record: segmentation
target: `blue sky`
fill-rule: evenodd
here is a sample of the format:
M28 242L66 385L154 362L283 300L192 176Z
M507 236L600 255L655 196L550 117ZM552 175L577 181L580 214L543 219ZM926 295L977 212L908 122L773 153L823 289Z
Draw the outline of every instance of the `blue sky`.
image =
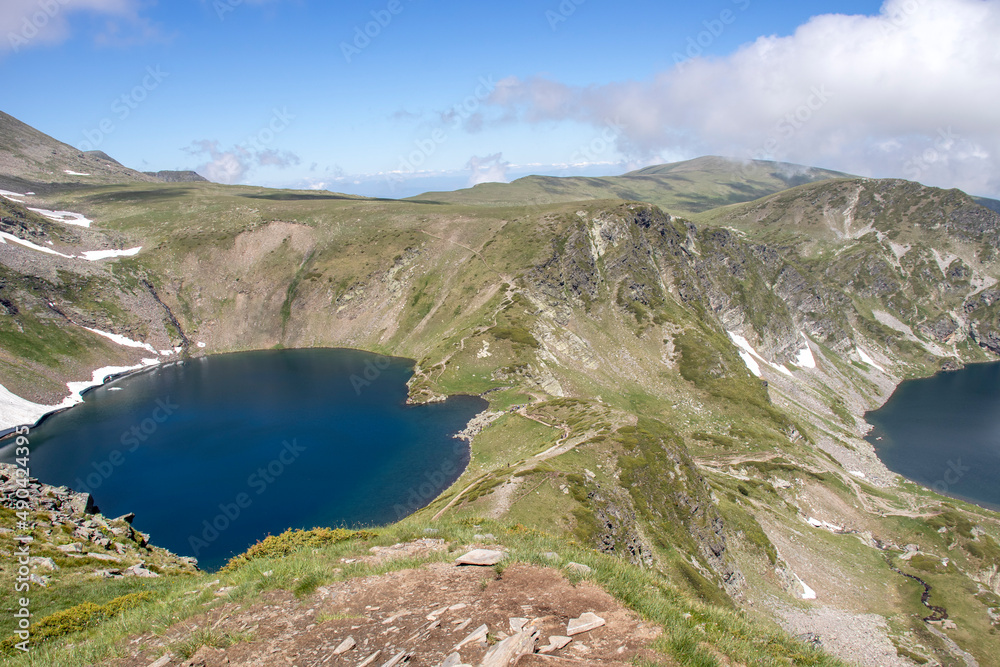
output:
M329 3L312 0L6 0L0 12L0 73L5 84L0 109L71 145L102 150L128 166L146 170L195 168L214 180L401 196L533 173L621 173L635 166L712 154L783 159L867 175L903 177L988 195L1000 194L994 160L1000 150L996 124L981 109L999 100L998 0L931 0L772 2L760 0L716 0L699 4L638 1L467 2L411 0ZM960 90L964 72L978 90Z

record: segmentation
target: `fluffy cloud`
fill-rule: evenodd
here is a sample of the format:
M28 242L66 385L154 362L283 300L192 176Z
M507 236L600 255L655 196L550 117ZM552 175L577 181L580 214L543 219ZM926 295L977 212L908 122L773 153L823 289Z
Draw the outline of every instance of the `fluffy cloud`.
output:
M66 40L71 34L69 19L73 13L87 12L108 17L105 30L96 37L98 43L106 45L130 44L139 41L162 39L158 27L139 15L140 0L4 0L0 5L0 52L16 52L29 47L55 44Z
M481 183L494 182L508 182L507 173L510 163L503 160L503 153L498 153L484 157L472 156L465 167L471 172L468 185L473 186Z
M185 151L194 156L205 155L210 159L195 170L210 181L225 184L242 183L249 172L256 167L267 167L286 168L300 163L300 158L292 152L272 149L257 149L244 145L238 146L223 151L218 141L202 140L193 142Z
M865 175L896 176L992 195L1000 194L1000 129L996 109L1000 99L1000 0L888 0L877 16L822 15L813 18L788 37L764 36L722 59L695 58L645 81L629 81L580 88L543 78L509 78L499 82L490 100L504 119L541 123L569 120L602 127L613 121L624 129L617 140L619 150L629 159L644 160L667 152L692 154L718 153L740 157L782 159L837 168Z

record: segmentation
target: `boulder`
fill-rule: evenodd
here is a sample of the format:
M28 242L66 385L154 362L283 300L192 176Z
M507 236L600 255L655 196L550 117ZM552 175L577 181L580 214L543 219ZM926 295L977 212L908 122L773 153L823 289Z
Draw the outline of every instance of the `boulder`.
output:
M481 549L475 549L459 557L456 561L456 565L487 566L492 566L497 564L504 558L505 554L500 551Z

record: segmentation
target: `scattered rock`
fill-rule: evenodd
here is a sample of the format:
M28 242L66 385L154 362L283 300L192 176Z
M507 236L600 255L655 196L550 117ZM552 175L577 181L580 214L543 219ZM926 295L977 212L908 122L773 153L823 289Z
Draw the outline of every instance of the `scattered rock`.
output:
M80 543L71 543L73 544L62 545L55 547L60 551L64 553L83 553L83 545Z
M56 571L60 569L53 559L48 557L29 557L29 566L33 569L40 567L49 571Z
M457 651L467 644L481 640L485 640L488 634L488 626L484 624L480 626L454 647L454 650Z
M586 565L574 562L571 562L566 565L566 569L572 572L577 573L582 575L586 575L592 573L592 569Z
M441 663L440 667L457 667L462 664L462 660L460 654L456 652L449 654L449 656Z
M461 556L455 561L457 565L488 566L492 566L497 564L504 558L505 554L500 551L481 549L475 549Z
M483 542L488 542L492 543L496 542L496 537L491 533L484 534L475 534L474 537L475 540Z
M566 647L572 641L571 637L555 635L557 636L550 636L548 645L539 650L539 653L547 654Z
M173 657L171 653L167 653L149 665L147 667L165 667L170 664Z
M570 637L590 631L602 626L606 623L604 619L591 612L586 612L578 618L570 620L567 627L567 635Z
M145 567L145 562L140 562L125 569L124 574L126 576L131 576L143 578L156 578L160 576L158 573L153 572Z
M554 552L544 552L540 554L542 558L553 562L561 560L561 558L558 553Z
M524 626L528 623L529 619L521 617L515 617L509 619L509 626L512 633L517 633L521 632L524 628Z
M404 650L399 652L392 658L383 664L382 667L395 667L400 664L406 659L407 655L407 651Z
M491 648L480 663L480 667L507 667L525 655L533 654L539 633L538 629L531 627L503 640Z

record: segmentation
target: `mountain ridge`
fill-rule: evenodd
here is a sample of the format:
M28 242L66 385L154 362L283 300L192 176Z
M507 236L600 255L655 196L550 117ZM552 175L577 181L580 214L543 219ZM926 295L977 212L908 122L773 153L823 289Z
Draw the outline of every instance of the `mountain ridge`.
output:
M457 393L482 394L490 403L488 418L473 439L471 463L455 485L377 538L405 542L436 530L463 546L487 529L528 562L554 542L603 570L663 591L676 634L663 651L678 663L695 659L699 623L709 635L703 664L826 662L794 641L796 653L724 640L737 626L726 609L797 635L815 631L818 616L837 619L820 640L844 659L879 665L960 661L953 644L985 664L997 651L994 614L1000 614L1000 519L996 514L916 486L887 471L865 439L864 411L883 403L902 379L994 359L1000 265L993 244L1000 217L963 194L903 181L831 177L685 217L646 202L599 199L550 203L486 204L324 197L208 183L138 183L69 189L25 203L84 214L95 223L85 230L40 217L15 200L2 198L4 232L75 256L84 244L144 250L103 264L50 255L19 244L0 245L0 383L19 392L51 390L101 364L135 364L144 353L114 344L82 327L104 330L165 350L181 345L185 356L277 347L351 347L416 359L409 398L422 402ZM318 585L349 575L339 558L358 555L333 544L269 557L226 575L247 600L268 586L262 572L281 572L283 587L307 572ZM924 623L919 589L902 573L930 582L955 627ZM896 652L873 660L856 651L872 634ZM87 573L67 567L54 581L76 583ZM686 166L703 175L711 162Z

